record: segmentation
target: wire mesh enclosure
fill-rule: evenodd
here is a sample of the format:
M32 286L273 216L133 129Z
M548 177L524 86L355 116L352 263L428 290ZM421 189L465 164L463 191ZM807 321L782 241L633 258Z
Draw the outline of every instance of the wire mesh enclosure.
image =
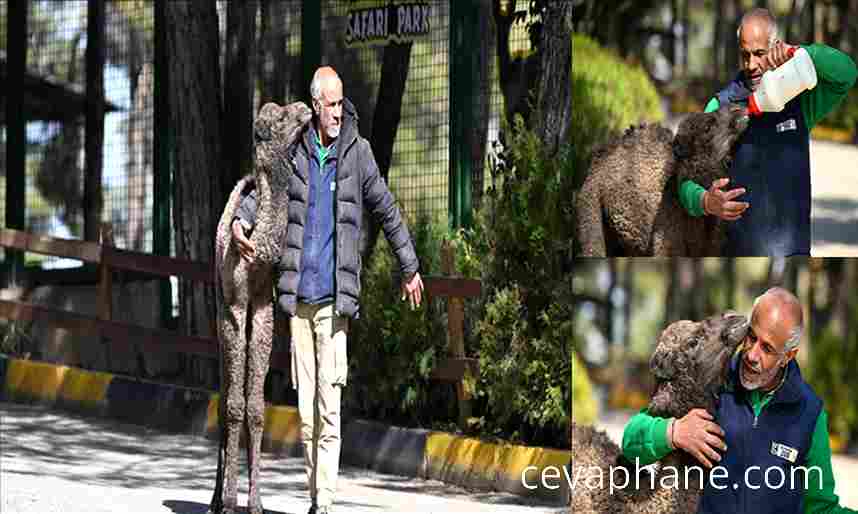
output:
M86 69L88 2L84 0L63 1L33 0L27 4L27 79L64 93L38 99L60 107L27 114L25 231L64 238L83 238L85 153ZM139 0L118 2L105 2L104 37L104 93L105 107L102 179L103 205L101 220L112 223L114 243L118 248L154 252L154 133L168 130L155 124L155 46L167 43L155 37L155 3ZM303 16L320 16L318 52L320 64L334 66L343 80L345 93L357 107L361 132L375 147L373 122L392 105L377 105L385 84L382 72L387 47L403 43L379 37L371 41L349 41L350 12L361 6L385 6L389 2L324 0L305 13L306 1L261 1L257 10L254 111L267 101L283 103L308 97L309 90L302 59L309 43ZM443 1L394 3L424 5L420 26L426 31L412 35L401 99L401 110L390 159L388 182L403 210L411 216L429 215L441 222L447 221L450 155L450 90L450 3ZM474 122L481 127L489 149L498 138L504 107L497 66L495 32L488 20L478 36L486 39L476 80L484 107L475 110ZM517 22L511 31L510 46L512 57L525 57L530 48L525 22ZM489 179L485 170L486 152L475 152L472 186L476 199ZM217 1L220 33L221 74L226 50L227 1ZM28 254L28 263L47 267L78 266L77 262ZM0 48L5 61L8 4L0 1ZM5 202L5 122L0 130L3 140L0 151L3 175L0 179L0 202ZM492 15L486 2L484 16L487 21ZM5 224L4 209L0 209L0 221ZM62 102L66 98L76 98L76 102Z

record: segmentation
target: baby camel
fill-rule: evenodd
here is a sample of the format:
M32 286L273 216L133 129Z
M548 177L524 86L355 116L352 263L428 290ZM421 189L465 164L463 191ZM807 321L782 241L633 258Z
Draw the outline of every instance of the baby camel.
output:
M576 481L572 489L570 512L588 514L684 514L696 511L705 474L686 469L691 466L702 468L691 455L683 451L673 451L656 465L653 477L642 471L638 487L635 478L636 467L622 457L620 448L603 433L590 426L581 426L573 423L571 429L572 467L570 477ZM725 382L730 359L747 333L747 318L729 312L721 316L715 316L700 322L678 321L668 326L662 333L650 363L657 385L649 405L649 413L656 416L680 418L694 408L705 408L714 416L718 391ZM616 470L625 467L629 477L629 486L611 490L608 485L612 472L621 486L626 476ZM597 480L599 476L604 477L601 485ZM690 482L684 482L687 475Z
M239 439L246 422L249 474L248 513L263 514L258 485L264 417L264 382L268 371L273 331L273 269L277 262L286 225L283 215L287 208L287 179L293 171L292 152L311 116L311 109L301 101L282 107L272 102L263 106L254 124L255 153L256 157L254 173L243 178L234 187L218 224L215 249L218 321L221 363L221 391L219 408L220 438L216 484L209 511L213 514L232 514L236 511ZM250 239L255 245L256 251L253 263L243 260L233 242L230 228L243 191L252 187L256 187L258 207L257 220Z
M576 200L576 209L581 255L586 257L629 256L711 256L720 254L723 228L710 216L695 218L690 216L678 202L678 186L688 178L707 188L717 179L727 176L734 145L747 128L748 118L745 108L738 104L730 104L715 112L690 114L680 125L675 138L669 129L656 124L629 128L623 135L608 142L594 152L589 171Z

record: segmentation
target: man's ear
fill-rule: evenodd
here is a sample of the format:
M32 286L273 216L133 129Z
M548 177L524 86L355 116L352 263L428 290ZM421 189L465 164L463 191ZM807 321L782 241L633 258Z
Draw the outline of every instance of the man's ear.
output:
M312 103L314 112L318 117L320 114L320 105L318 101L314 99L313 98Z
M786 366L790 361L794 359L799 351L799 347L796 347L786 353L786 359L782 367L786 367Z

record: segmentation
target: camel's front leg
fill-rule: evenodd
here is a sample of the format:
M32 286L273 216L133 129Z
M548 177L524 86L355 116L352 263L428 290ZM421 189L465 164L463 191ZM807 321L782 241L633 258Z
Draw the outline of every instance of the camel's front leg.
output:
M251 333L247 353L246 419L249 437L247 448L249 475L248 513L253 514L264 514L259 490L259 476L262 465L261 450L265 414L264 391L265 379L268 372L272 345L274 317L271 278L268 273L259 273L259 280L254 279L251 297Z
M224 361L221 379L222 407L220 414L224 428L223 440L224 452L224 472L223 513L228 514L235 512L237 501L237 491L239 444L245 411L246 351L247 347L246 332L246 323L248 312L249 295L247 279L247 265L242 261L234 267L233 281L234 289L226 292L226 304L223 334L222 357Z

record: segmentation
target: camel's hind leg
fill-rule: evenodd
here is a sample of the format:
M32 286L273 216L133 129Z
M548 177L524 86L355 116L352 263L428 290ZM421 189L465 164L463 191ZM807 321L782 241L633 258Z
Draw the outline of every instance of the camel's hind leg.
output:
M218 430L218 456L215 488L207 514L221 514L224 506L223 501L224 456L225 448L225 425L222 413L225 413L225 397L223 387L219 396L219 403ZM219 349L220 351L220 377L225 375L224 371L223 344L221 340Z
M221 404L224 408L220 414L223 420L224 470L223 513L234 513L237 502L237 482L239 469L238 462L240 437L243 426L245 410L246 350L247 352L246 325L249 294L248 290L246 266L243 261L235 267L234 278L235 289L227 292L227 296L223 329L223 340L222 357L224 361L221 390L223 397Z
M273 333L273 299L270 276L260 272L261 280L252 287L251 304L251 333L247 353L246 419L249 437L247 447L249 475L248 514L263 514L263 509L259 489L259 474L262 466L261 451L265 412L264 393L265 378L268 373Z

